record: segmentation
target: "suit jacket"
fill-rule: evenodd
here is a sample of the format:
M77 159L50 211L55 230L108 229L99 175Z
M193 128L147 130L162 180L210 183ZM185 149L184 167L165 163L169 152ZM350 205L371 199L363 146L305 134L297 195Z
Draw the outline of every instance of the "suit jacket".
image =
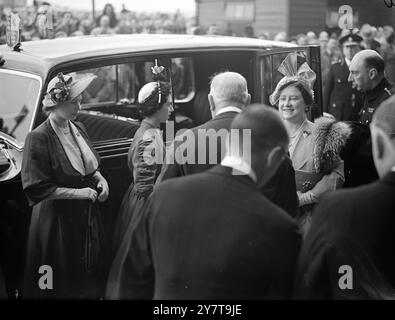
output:
M133 265L125 275L123 283L130 295L122 298L187 299L264 299L289 298L301 239L296 222L282 210L270 202L259 190L248 176L234 176L231 169L220 165L203 173L166 181L157 188L151 196L140 224L132 235L130 256L124 260Z
M226 112L218 115L209 121L200 126L191 129L194 139L195 158L193 163L178 164L175 160L173 164L169 164L162 166L162 171L157 181L157 185L164 180L177 177L203 172L220 163L225 154L225 140L217 139L216 141L217 153L213 160L209 158L209 150L210 144L208 139L205 140L205 150L206 158L204 164L198 164L198 155L201 153L202 143L199 144L198 135L198 131L204 132L207 130L213 129L217 132L224 129L228 131L232 121L237 114L236 112ZM296 193L295 174L291 160L287 157L280 167L277 172L267 184L261 190L268 198L287 212L293 217L297 216L298 206L298 202ZM174 145L176 151L180 142Z
M380 180L368 185L357 188L339 191L326 195L318 205L314 213L312 226L303 245L299 262L295 288L295 297L302 299L376 299L389 298L394 299L395 277L395 257L393 253L395 249L395 214L395 172L391 172ZM353 289L341 289L338 283L352 285ZM342 278L345 274L352 275L352 283Z
M337 121L358 121L358 114L362 107L363 103L363 94L357 90L352 88L352 84L348 81L349 73L350 73L349 68L344 60L332 65L329 71L324 90L324 111L333 115Z

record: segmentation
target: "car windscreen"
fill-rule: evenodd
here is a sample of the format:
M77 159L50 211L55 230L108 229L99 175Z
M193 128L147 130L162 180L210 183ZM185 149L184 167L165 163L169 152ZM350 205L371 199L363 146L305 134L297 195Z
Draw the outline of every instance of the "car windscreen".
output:
M13 72L2 70L0 73L0 131L14 138L23 146L26 136L29 131L38 99L40 90L40 81L38 77L18 72Z

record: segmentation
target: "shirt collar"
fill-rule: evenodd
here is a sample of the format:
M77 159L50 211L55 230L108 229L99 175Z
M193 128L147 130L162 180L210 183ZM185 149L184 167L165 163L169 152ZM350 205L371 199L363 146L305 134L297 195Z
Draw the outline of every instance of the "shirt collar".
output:
M231 156L227 155L229 156L225 156L223 160L221 161L221 165L224 166L229 167L239 172L241 172L237 174L242 175L247 175L256 183L258 182L256 174L249 164L243 159L241 157Z
M233 106L230 106L222 108L219 110L218 111L215 116L219 116L217 115L227 112L233 112L240 113L242 110L240 108Z

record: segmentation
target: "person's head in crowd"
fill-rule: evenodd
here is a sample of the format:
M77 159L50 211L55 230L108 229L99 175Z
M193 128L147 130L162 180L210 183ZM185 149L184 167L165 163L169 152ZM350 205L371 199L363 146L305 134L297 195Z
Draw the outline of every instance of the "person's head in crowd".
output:
M103 29L108 29L110 26L110 20L109 16L105 15L103 15L100 19L100 27Z
M289 138L286 130L277 112L272 108L262 104L252 104L235 117L231 124L230 133L228 137L226 150L227 156L243 158L249 164L256 175L258 188L264 186L273 176L277 171L285 157L288 149ZM245 134L246 130L250 130L251 135ZM237 138L235 136L236 132Z
M274 38L274 41L285 42L289 41L288 40L288 36L286 32L280 32L276 34Z
M359 35L352 33L350 34L344 35L343 37L339 39L339 42L342 46L344 57L350 61L352 60L356 53L357 53L361 50L361 46L360 45L363 39Z
M66 11L63 13L62 22L62 23L67 24L71 23L72 17L72 13L70 11Z
M67 33L64 31L60 31L62 30L58 31L57 31L55 35L55 38L64 38L68 37Z
M350 65L350 70L349 81L352 82L354 87L363 92L369 91L373 89L383 80L384 76L385 63L383 58L377 52L373 50L367 49L368 50L363 50L357 53L353 58Z
M270 38L269 34L266 32L261 32L258 37L260 39L265 40L269 40Z
M255 38L255 35L253 27L251 25L247 25L244 30L244 36L246 37Z
M307 36L304 34L298 34L297 37L297 44L303 46L303 45L307 45L309 44Z
M107 5L106 3L103 9L103 15L105 15L112 16L110 15L115 14L115 11L113 5L111 3L107 3Z
M368 24L364 24L361 28L360 32L363 39L366 43L370 43L374 40L375 34L376 29L372 27L372 26Z
M336 39L332 38L330 38L327 43L326 48L327 48L327 52L330 54L334 54L335 53L339 46L338 45L338 41Z
M104 7L103 11L102 16L107 16L110 18L110 22L109 23L111 28L115 28L117 24L117 20L114 8L112 4L111 3L107 3ZM99 23L100 25L100 21L99 19Z
M43 111L48 115L53 114L56 118L64 120L74 120L81 107L82 94L97 77L94 75L88 75L80 79L64 74L60 73L49 82L47 90L43 100Z
M199 26L194 26L193 28L192 26L191 33L193 35L203 35L205 34L203 28L202 28Z
M308 44L315 45L315 44L319 44L319 42L316 35L313 31L309 31L306 35L308 40Z
M246 79L239 73L226 71L218 74L213 77L211 81L210 87L210 91L208 95L208 99L213 119L218 111L224 107L233 106L238 108L243 109L250 103L251 97L248 91Z
M384 176L392 170L395 166L395 96L391 96L381 104L374 114L370 127L371 128L372 142L372 148L375 165L380 177Z
M207 34L210 35L218 35L218 28L216 24L212 24L211 26L210 24Z
M388 45L389 44L394 44L395 40L395 32L393 27L386 25L388 26L384 26L383 31L383 35Z
M319 35L318 41L320 45L321 49L321 52L325 52L326 48L327 48L327 44L329 40L329 36L327 32L326 31L322 31Z
M167 121L170 115L174 110L171 102L170 87L170 83L159 81L153 81L144 85L140 90L138 96L138 101L140 117L143 119L148 117L157 127L159 124Z

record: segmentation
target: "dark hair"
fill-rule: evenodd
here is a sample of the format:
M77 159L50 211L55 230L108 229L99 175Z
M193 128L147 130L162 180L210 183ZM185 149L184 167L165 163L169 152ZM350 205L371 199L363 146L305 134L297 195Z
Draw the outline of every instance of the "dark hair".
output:
M161 102L159 103L158 104L159 97L159 93L158 86L156 86L154 90L152 92L145 100L138 104L139 108L139 113L141 118L149 117L151 116L161 109L163 105L167 102L167 97L169 96L170 92L170 85L169 83L160 81L161 98Z
M368 68L375 68L378 72L379 73L383 73L385 68L385 62L383 58L379 55L371 55L373 56L366 57L365 60L365 66Z
M290 86L294 86L295 87L300 91L305 103L307 106L311 106L312 105L314 101L312 96L311 95L305 88L301 83L296 80L294 81L292 81L286 84L279 89L279 92Z

